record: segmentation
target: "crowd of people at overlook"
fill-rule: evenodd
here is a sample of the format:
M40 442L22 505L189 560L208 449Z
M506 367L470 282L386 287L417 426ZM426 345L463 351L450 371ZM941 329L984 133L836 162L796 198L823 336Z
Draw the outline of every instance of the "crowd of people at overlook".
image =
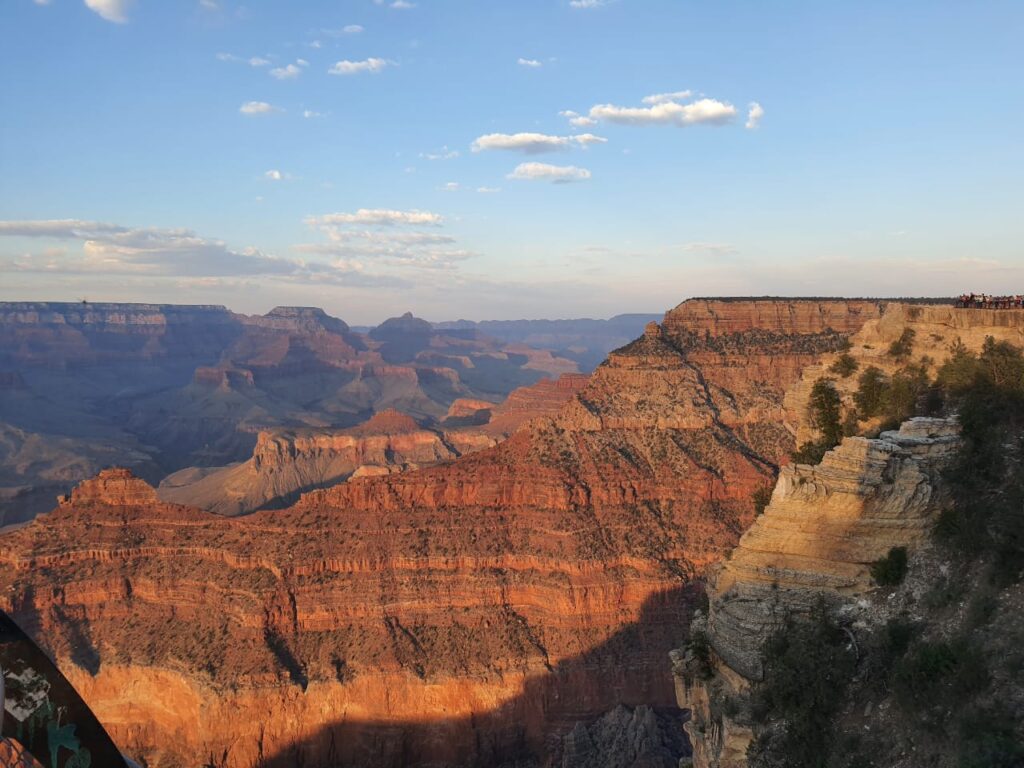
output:
M1019 309L1024 308L1024 296L1018 295L996 296L984 294L967 293L958 297L956 304L958 308L1008 309Z

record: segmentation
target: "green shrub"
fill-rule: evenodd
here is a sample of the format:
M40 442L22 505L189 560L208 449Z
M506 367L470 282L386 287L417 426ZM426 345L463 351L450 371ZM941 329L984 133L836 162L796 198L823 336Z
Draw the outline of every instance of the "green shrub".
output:
M858 388L853 397L859 412L864 418L870 418L879 414L882 410L887 384L886 376L878 367L870 366L862 372L858 380Z
M804 443L795 451L791 453L791 458L794 463L803 464L816 465L820 463L826 452L835 446L829 446L823 441L809 441Z
M1020 768L1024 763L1024 745L1015 731L1013 714L1004 706L997 705L984 708L970 707L961 718L959 723L957 744L958 758L957 768Z
M848 353L843 353L829 368L830 372L843 378L847 378L855 372L858 368L858 362Z
M871 567L871 574L876 583L881 586L894 586L903 583L907 570L907 551L905 547L893 547L889 552L887 556L875 562Z
M841 413L841 399L832 381L828 379L822 378L816 381L812 388L808 406L811 424L816 429L821 432L823 441L831 448L838 444L842 438Z
M764 677L752 690L752 713L756 721L783 720L786 726L769 738L757 739L748 753L751 767L782 765L797 767L823 766L830 751L835 730L832 722L856 666L855 652L849 647L847 635L830 615L823 599L814 606L809 618L788 618L780 629L769 637L763 649Z
M936 707L941 709L953 703L960 703L984 689L989 683L989 674L980 652L965 639L960 636L950 641L928 641L916 643L894 669L893 688L899 703L909 711L921 714Z
M773 491L773 486L765 485L755 490L752 496L752 500L755 510L756 515L761 515L767 507L770 502Z
M908 358L912 352L914 340L916 336L916 332L912 329L908 328L904 330L899 338L891 344L888 350L888 354L893 357L900 360Z

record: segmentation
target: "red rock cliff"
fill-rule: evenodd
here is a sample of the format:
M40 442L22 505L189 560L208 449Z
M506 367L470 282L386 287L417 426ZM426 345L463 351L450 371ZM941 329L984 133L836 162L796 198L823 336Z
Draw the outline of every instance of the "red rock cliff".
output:
M701 302L679 306L638 340L613 353L555 417L535 422L498 446L444 465L404 474L362 479L305 495L293 508L231 520L152 501L104 506L88 493L24 528L0 536L0 592L4 604L56 657L121 745L135 755L188 764L212 759L217 765L328 765L345 759L366 765L493 764L520 758L559 759L553 736L620 703L669 704L674 697L664 657L679 640L688 608L679 591L733 545L751 518L750 493L770 479L793 439L780 425L783 393L809 365L879 310L869 302Z

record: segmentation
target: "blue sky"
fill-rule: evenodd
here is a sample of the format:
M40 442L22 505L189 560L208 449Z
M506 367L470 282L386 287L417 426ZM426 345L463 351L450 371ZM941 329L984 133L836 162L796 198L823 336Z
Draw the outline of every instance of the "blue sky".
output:
M315 304L351 322L374 322L408 309L431 319L594 316L667 309L688 296L716 294L911 295L1024 290L1024 4L1017 2L684 2L680 0L447 0L292 2L213 0L6 0L0 10L0 299L223 303L238 311L262 312L278 304Z

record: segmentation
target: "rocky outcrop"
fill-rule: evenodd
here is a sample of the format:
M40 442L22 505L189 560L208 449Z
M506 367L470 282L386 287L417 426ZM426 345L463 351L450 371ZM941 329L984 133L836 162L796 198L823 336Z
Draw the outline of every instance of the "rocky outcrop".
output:
M710 608L705 622L698 620L696 631L706 636L710 649L711 671L708 677L687 675L687 659L676 655L679 704L691 709L694 715L688 726L696 768L740 768L746 765L746 748L754 734L749 726L723 713L723 702L763 677L761 646L787 615L805 613L819 597L850 598L873 589L868 567L897 546L912 551L922 545L945 501L940 474L958 447L958 431L954 420L914 418L895 431L885 432L877 439L847 438L817 466L791 465L783 468L768 507L739 541L738 546L714 573L709 583Z
M931 377L949 356L951 346L959 342L968 350L979 353L988 337L1020 346L1024 343L1024 310L1000 310L960 309L945 305L889 303L881 316L868 321L850 337L849 348L823 355L818 361L805 367L798 383L787 391L784 401L784 420L800 444L818 437L807 418L807 407L814 382L822 378L829 378L842 397L846 411L854 409L853 394L857 389L859 375L869 367L876 367L889 376L908 365L922 365ZM912 333L910 355L897 357L890 353L890 346L908 331ZM841 355L849 355L856 364L855 371L847 377L830 370ZM862 426L864 430L879 426L877 420L866 420Z
M680 306L636 341L614 352L552 417L534 419L495 447L417 471L357 479L305 494L291 508L229 519L166 503L131 507L70 504L0 538L0 599L53 653L112 732L131 753L192 764L211 755L226 766L353 763L374 766L485 764L549 759L577 723L590 723L618 705L670 706L674 695L662 662L689 618L689 584L734 545L753 517L750 494L770 480L794 443L779 422L784 393L819 356L840 347L855 321L842 322L845 311L865 317L870 305L813 301L778 311L732 302L701 302L697 309ZM292 449L267 443L268 457ZM743 318L761 325L738 331ZM587 727L592 744L605 743Z
M225 515L245 514L260 509L279 508L297 500L301 493L345 481L350 477L381 475L433 465L495 444L495 440L482 433L469 431L445 431L423 428L413 418L394 410L384 410L359 426L344 430L260 431L251 459L243 463L213 470L192 468L170 475L160 484L159 495L165 501L190 505Z

